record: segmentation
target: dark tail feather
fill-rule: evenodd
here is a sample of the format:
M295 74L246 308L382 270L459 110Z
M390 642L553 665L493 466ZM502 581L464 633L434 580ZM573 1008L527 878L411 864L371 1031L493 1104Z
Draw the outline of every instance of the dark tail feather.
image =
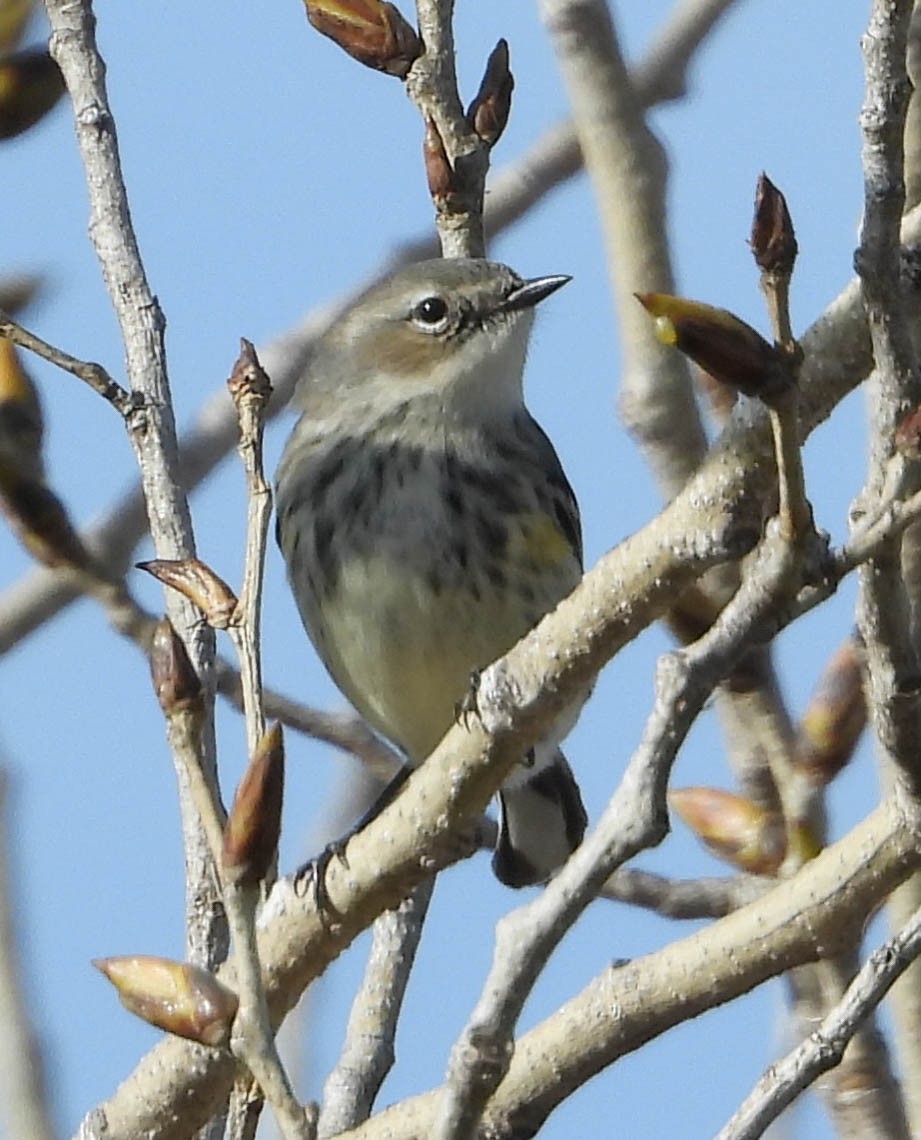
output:
M493 870L499 880L510 887L522 887L541 883L549 879L581 842L587 823L587 818L579 790L570 768L562 754L557 752L553 762L537 771L529 778L500 790L501 817L498 842L492 860Z

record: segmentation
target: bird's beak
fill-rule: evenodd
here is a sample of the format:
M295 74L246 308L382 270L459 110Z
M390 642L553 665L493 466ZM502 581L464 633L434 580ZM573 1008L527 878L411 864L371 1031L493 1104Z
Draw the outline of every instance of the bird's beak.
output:
M502 307L506 311L515 311L532 307L556 291L572 279L567 275L552 275L528 280L508 295Z

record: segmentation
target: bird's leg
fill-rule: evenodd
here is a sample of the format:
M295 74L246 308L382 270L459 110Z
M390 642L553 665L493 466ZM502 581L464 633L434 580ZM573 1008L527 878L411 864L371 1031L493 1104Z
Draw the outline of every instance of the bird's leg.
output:
M324 922L333 911L325 883L326 872L333 858L337 858L348 869L346 848L350 840L376 818L394 800L413 770L405 764L384 787L369 807L351 827L341 836L327 844L320 854L304 863L293 875L294 890L300 895L304 892L308 883L312 882L317 910Z

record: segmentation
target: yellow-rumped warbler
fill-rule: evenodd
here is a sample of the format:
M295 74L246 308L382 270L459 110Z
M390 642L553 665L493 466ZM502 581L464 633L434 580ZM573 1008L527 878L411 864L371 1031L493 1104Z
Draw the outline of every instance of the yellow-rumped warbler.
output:
M320 339L295 395L302 414L285 449L277 474L277 527L288 575L307 632L336 684L373 727L401 749L412 767L422 763L450 727L474 673L505 653L581 580L581 533L577 504L552 445L523 404L522 377L534 306L570 279L557 275L525 281L507 267L483 260L450 259L416 263L370 288ZM500 789L501 827L493 864L498 879L514 887L546 881L581 841L587 820L577 785L557 745L579 712L575 706L556 734L533 750Z

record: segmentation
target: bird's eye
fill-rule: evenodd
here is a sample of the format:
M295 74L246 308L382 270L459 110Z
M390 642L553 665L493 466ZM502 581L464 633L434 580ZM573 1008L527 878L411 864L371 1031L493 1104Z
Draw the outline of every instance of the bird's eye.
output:
M428 331L436 331L436 326L440 325L445 320L448 310L447 304L442 297L436 295L425 298L416 304L411 313L413 320Z

